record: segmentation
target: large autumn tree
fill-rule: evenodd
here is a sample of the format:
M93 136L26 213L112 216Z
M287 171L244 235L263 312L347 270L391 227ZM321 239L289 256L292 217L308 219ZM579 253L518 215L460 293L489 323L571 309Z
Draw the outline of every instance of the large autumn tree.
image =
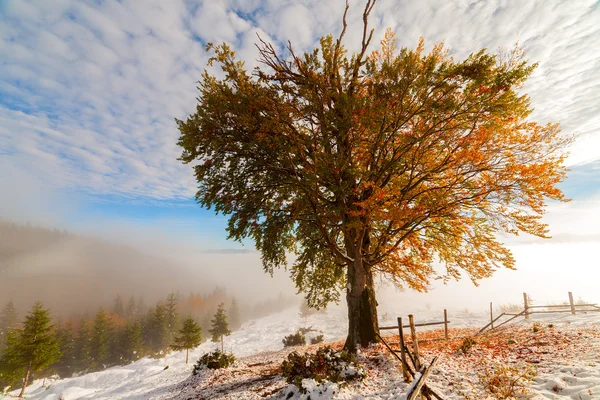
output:
M374 281L377 274L399 285L423 291L434 277L459 278L465 272L474 282L490 275L499 267L515 268L512 254L499 239L499 234L524 232L546 238L548 228L540 221L547 199L565 200L557 185L565 176L563 150L570 139L561 135L557 124L540 125L529 118L532 111L528 96L520 90L536 66L528 63L518 49L506 54L493 55L482 49L463 60L454 60L440 44L426 54L422 40L416 49L397 48L395 36L389 30L377 51L367 52L374 32L368 28L368 17L376 1L368 0L363 15L363 33L359 51L350 55L342 44L346 30L346 8L340 37L325 36L316 50L298 56L289 43L285 55L266 42L259 42L260 66L249 73L227 44L206 46L213 54L208 64L219 66L224 73L221 79L205 71L199 83L197 111L185 121L178 120L183 163L192 163L199 186L196 198L200 204L228 216L229 239L253 238L267 273L285 265L288 252L296 256L290 272L299 290L306 292L310 306L322 306L346 293L349 321L346 347L351 350L375 341L378 329ZM440 272L433 268L437 260L446 268Z

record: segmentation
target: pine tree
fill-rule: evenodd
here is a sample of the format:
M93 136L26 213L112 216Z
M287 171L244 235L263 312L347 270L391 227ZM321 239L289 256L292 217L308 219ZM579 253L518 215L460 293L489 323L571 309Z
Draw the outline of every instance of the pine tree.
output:
M227 316L224 307L224 303L221 303L218 307L218 309L211 323L212 327L209 331L212 336L212 341L215 342L221 341L221 352L225 351L224 350L224 336L229 336L231 333L228 326Z
M173 348L177 350L186 350L186 364L188 363L189 349L192 349L196 347L201 344L202 338L202 331L201 327L197 324L191 316L188 316L183 322L183 328L179 331L179 335L175 339L175 344L171 346Z
M42 302L36 302L31 311L27 316L24 325L22 329L12 331L8 337L7 346L0 361L3 370L10 376L20 372L24 376L22 389L18 397L22 397L30 379L32 373L38 372L42 371L58 361L61 356L59 342L56 337L55 327L52 323L48 310L43 308Z
M167 322L168 329L167 341L172 342L174 336L177 331L178 327L179 318L177 310L177 304L178 306L177 297L172 291L167 299L167 302L165 307Z
M317 311L316 309L312 308L307 304L309 303L305 300L301 303L299 315L304 319L307 319L309 316L314 315Z
M9 331L17 327L18 323L18 314L11 299L6 305L2 311L0 315L0 350L2 350L5 338Z
M232 329L235 330L239 329L241 326L241 320L239 308L238 304L235 298L233 298L231 304L228 315L228 318Z
M134 296L131 296L128 302L126 310L126 315L125 315L128 320L133 320L137 319L137 307L136 302Z
M143 353L143 338L142 329L140 323L135 322L129 324L120 332L119 337L118 353L119 363L128 363L139 359Z
M111 322L107 314L102 309L97 312L92 329L91 336L91 354L93 361L92 365L93 369L98 370L104 369L106 367L110 364L112 339L112 331Z
M76 340L73 336L72 331L72 325L68 322L66 325L57 327L57 339L59 342L60 349L62 356L60 360L55 366L56 371L61 378L70 377L75 372L75 368L77 361L77 345Z
M76 368L79 371L87 371L93 367L92 346L92 334L91 323L87 319L83 319L80 323L75 344L76 344L76 359L77 357Z
M118 296L115 299L113 309L113 313L121 317L125 316L125 312L123 304L123 302L120 295L116 295Z
M168 338L168 319L166 310L162 302L159 302L153 311L151 311L148 317L147 330L148 341L154 353L159 353L169 345Z

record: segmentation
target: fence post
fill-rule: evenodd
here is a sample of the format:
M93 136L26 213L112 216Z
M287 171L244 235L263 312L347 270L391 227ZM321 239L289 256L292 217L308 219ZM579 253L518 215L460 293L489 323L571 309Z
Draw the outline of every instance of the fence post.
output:
M445 339L448 340L448 326L447 311L448 310L444 309L444 327Z
M494 326L493 321L494 323L493 314L493 306L491 301L490 304L490 317L491 325L491 329L494 329Z
M576 313L573 298L572 292L568 292L570 305L572 315L576 315Z
M402 317L397 317L399 332L399 342L401 351L401 355L402 367L405 378L407 382L410 382L411 378L410 372L408 370L407 365L406 351L403 328Z
M525 318L527 320L531 319L530 318L529 312L528 309L528 300L527 293L523 293L524 302Z
M414 321L414 317L411 313L408 317L409 317L409 321L411 333L413 344L414 357L415 365L415 370L417 370L418 371L421 367L418 345L418 341L415 324Z

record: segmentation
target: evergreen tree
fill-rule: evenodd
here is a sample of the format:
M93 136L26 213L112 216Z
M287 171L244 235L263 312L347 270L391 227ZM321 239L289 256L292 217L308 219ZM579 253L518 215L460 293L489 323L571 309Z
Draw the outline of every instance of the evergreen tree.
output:
M239 308L238 304L235 298L233 298L231 304L228 315L228 318L232 329L235 330L239 329L241 326L241 320Z
M129 363L138 359L143 355L143 338L142 329L140 323L135 322L129 324L120 332L119 337L118 353L119 363Z
M60 349L62 356L60 360L55 366L56 371L61 378L71 377L74 372L77 362L77 344L72 332L72 325L68 322L66 325L57 327L57 339L59 342Z
M22 329L12 331L8 337L7 346L0 361L0 364L8 376L13 376L18 373L24 376L22 388L18 397L22 397L31 377L31 374L42 371L58 361L61 356L59 342L56 337L56 333L49 314L49 310L43 308L42 302L36 302L31 311L27 316L24 325Z
M125 312L123 304L123 302L120 295L116 295L118 296L115 299L113 309L113 313L121 317L125 316Z
M196 347L201 344L202 338L202 331L201 327L197 324L191 316L188 316L183 322L183 328L179 331L179 335L175 339L175 345L170 346L177 350L186 350L186 364L188 363L189 349L192 349Z
M125 313L125 315L128 320L132 320L137 319L137 305L134 296L131 296L128 302L127 307Z
M75 343L76 347L76 356L77 360L75 366L78 371L87 371L93 367L92 346L92 334L91 323L84 318L80 323Z
M218 309L211 323L212 327L209 331L212 336L212 341L215 342L221 341L221 352L225 351L224 350L224 336L229 336L231 333L228 326L227 316L224 307L224 303L221 303L218 307Z
M91 336L91 356L93 360L92 368L96 370L100 370L106 367L110 364L112 339L112 331L111 322L107 314L102 309L97 312L92 329Z
M159 353L169 346L168 337L168 318L165 306L160 301L149 315L147 326L148 326L147 333L148 337L148 341L153 352Z
M178 302L177 301L177 297L172 291L168 296L165 308L168 330L168 334L167 341L170 343L177 332L179 319L177 309Z
M308 317L316 313L317 311L316 309L312 308L307 304L309 303L305 300L301 303L299 315L306 320Z
M12 300L10 300L3 309L0 315L0 351L2 350L5 338L9 331L16 328L18 324L18 315Z

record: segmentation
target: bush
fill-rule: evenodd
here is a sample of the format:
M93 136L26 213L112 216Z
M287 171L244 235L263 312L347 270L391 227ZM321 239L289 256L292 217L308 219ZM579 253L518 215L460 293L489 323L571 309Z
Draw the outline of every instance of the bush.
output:
M324 335L322 334L319 335L311 339L310 342L312 344L316 344L320 343L324 341Z
M537 322L533 322L532 327L532 331L535 333L539 332L542 328L542 327L541 323L536 321Z
M203 368L216 369L227 368L235 362L235 357L233 354L223 353L216 349L214 352L204 354L196 363L193 370L193 375L197 375Z
M526 364L518 365L513 365L498 363L494 363L493 365L485 367L484 371L478 374L479 381L484 386L485 390L491 394L495 399L509 399L520 398L526 395L529 391L529 386L538 373L534 367Z
M282 341L284 345L284 347L288 347L300 345L305 345L306 343L306 338L304 334L299 330L294 334L289 335L285 337Z
M281 370L287 382L296 386L302 391L306 390L302 385L302 379L314 379L318 384L328 381L339 384L343 384L357 380L362 380L365 376L363 370L357 366L354 355L345 351L337 352L327 345L318 349L316 353L312 354L307 353L302 355L295 351L289 354L286 360L282 361Z

